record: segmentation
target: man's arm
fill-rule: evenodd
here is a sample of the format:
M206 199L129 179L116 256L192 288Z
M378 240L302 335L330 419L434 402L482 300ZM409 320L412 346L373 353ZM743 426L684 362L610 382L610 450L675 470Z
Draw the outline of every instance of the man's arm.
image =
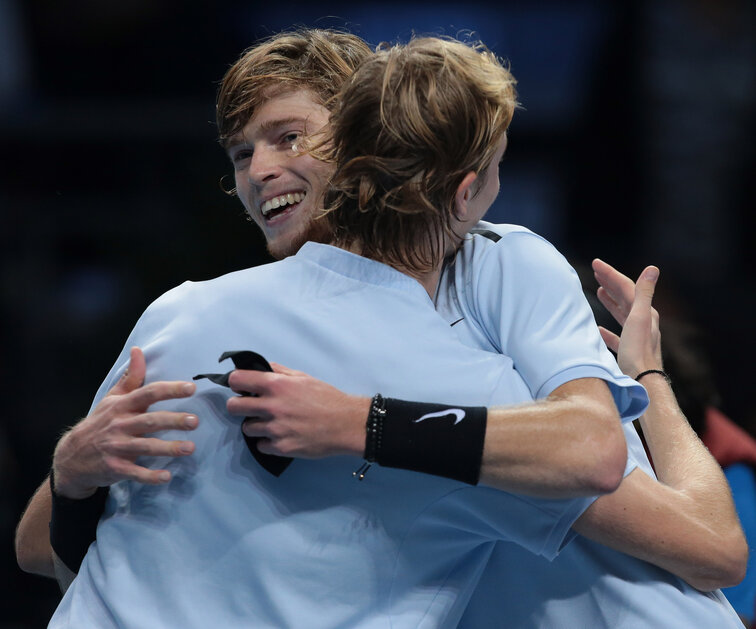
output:
M576 522L573 529L589 538L655 564L676 574L701 590L710 590L739 583L745 573L748 551L726 478L718 465L687 422L666 379L658 373L650 373L641 379L649 392L651 404L640 421L656 470L658 483L638 468L625 478L615 493L597 499ZM658 321L658 316L651 306L658 270L653 267L645 269L634 290L632 281L601 261L595 261L594 269L600 284L599 298L623 327L622 340L602 328L602 334L609 347L618 352L618 362L625 373L636 375L650 369L662 369Z
M42 483L35 492L26 508L16 529L15 546L17 561L22 570L32 573L51 577L55 576L49 533L49 525L52 499L48 476Z
M663 378L652 374L644 378L653 402L642 423L660 477L658 482L637 469L625 478L616 492L599 498L574 527L588 537L667 569L702 589L724 587L740 580L747 560L747 550L724 475L683 418L671 391ZM604 489L612 487L612 472L605 476L595 458L604 448L613 451L613 426L617 426L616 409L606 432L602 431L604 415L600 390L592 380L563 384L548 400L515 408L490 408L480 480L497 488L557 495L600 491L602 479L609 479ZM245 434L262 437L260 448L269 453L314 458L335 454L361 454L365 445L365 422L370 406L370 399L350 396L303 373L274 365L275 373L233 372L230 383L238 391L250 391L261 397L232 398L227 404L231 413L256 417L244 423ZM619 352L620 366L631 375L662 367L657 314L650 306L655 279L642 276L637 299L633 282L605 263L594 264L600 284L599 298L624 327L621 340L604 329L601 334L612 349ZM585 401L593 405L592 427L587 432L581 419ZM579 476L578 465L599 471Z
M142 387L146 366L141 349L132 348L129 367L124 375L88 416L77 424L62 437L56 448L53 459L56 493L65 498L79 500L88 498L100 487L105 487L119 480L129 479L148 484L162 484L171 480L168 470L154 470L137 465L134 460L140 456L185 456L193 452L194 444L190 441L169 441L143 436L149 433L167 429L192 430L199 424L196 417L182 413L160 411L148 412L148 407L158 401L191 396L196 385L186 382L156 382ZM52 577L56 576L50 539L49 525L52 507L52 495L47 477L34 494L17 527L15 545L18 564L25 571Z
M545 497L564 497L612 492L621 481L626 459L626 449L617 411L611 393L603 381L587 378L569 382L559 387L545 400L512 407L489 408L481 468L480 482L499 489ZM370 408L370 398L349 395L304 373L273 364L274 373L236 370L230 375L229 384L235 391L253 393L258 397L242 396L230 398L226 406L231 414L249 417L242 425L245 435L262 438L257 447L264 453L305 458L315 458L343 454L363 456L366 443L366 421Z

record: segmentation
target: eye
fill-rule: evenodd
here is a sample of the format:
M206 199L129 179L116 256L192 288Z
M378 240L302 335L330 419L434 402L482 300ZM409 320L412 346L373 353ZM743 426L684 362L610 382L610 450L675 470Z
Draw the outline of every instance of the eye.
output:
M229 152L229 156L231 160L234 165L239 165L252 157L253 152L251 149L243 148L233 149Z
M297 149L298 140L300 140L302 136L302 133L298 131L291 131L282 135L280 139L280 143L288 148Z

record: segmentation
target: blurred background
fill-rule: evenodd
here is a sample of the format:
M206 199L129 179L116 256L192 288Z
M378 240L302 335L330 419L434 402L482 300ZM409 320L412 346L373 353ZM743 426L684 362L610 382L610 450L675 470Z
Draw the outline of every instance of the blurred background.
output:
M13 529L27 500L47 472L55 442L65 428L87 413L90 401L140 313L158 295L187 279L198 280L268 261L261 238L243 217L240 203L221 192L220 179L232 171L215 139L214 102L218 81L243 50L259 38L296 25L347 28L371 42L406 40L413 32L455 35L471 31L512 64L523 106L512 123L508 153L501 167L501 195L487 219L522 224L547 237L578 267L599 256L635 277L647 262L662 267L658 305L664 316L677 318L698 329L716 385L716 405L749 433L756 433L756 404L753 397L754 312L756 307L754 202L756 87L755 4L749 0L552 0L418 3L408 2L285 2L141 0L61 2L57 0L0 0L0 324L0 384L4 409L0 421L0 629L44 627L60 595L53 582L21 573L13 559Z

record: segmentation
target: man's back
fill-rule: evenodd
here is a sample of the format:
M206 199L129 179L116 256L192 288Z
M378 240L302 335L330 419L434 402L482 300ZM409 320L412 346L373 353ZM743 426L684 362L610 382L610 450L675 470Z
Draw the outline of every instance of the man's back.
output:
M376 467L360 483L351 474L362 462L353 456L314 461L296 460L277 478L261 468L247 450L238 422L225 411L230 391L202 380L193 398L164 404L169 409L191 411L201 418L195 435L196 451L192 457L151 463L172 470L173 482L161 488L122 482L114 486L97 539L50 626L192 627L221 626L383 627L454 626L489 556L494 539L508 539L544 556L553 557L590 499L555 501L524 498L436 477ZM426 399L463 405L524 402L531 396L507 358L461 347L418 282L383 265L329 246L309 244L293 259L198 284L185 284L156 301L142 317L126 346L142 345L148 360L148 379L183 379L214 369L214 362L223 351L247 349L313 374L355 393L401 396L421 395ZM98 394L108 390L127 360L124 352Z

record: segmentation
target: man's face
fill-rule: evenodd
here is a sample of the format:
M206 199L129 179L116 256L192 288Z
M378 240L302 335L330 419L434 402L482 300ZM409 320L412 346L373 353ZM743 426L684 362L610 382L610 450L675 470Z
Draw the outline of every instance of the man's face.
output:
M229 140L227 152L234 166L237 193L248 214L264 233L270 254L278 259L295 254L311 235L311 224L314 214L321 209L327 182L333 171L332 166L300 151L303 138L321 130L328 120L329 111L318 102L312 93L306 90L297 90L272 97L258 109L240 133Z

